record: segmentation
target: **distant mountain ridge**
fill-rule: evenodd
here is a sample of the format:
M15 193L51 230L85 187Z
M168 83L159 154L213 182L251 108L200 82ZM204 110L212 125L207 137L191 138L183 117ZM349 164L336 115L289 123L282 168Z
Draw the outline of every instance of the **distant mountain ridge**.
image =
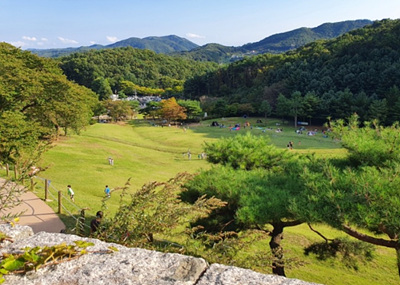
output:
M111 48L130 47L141 49L148 49L153 51L157 53L162 53L166 54L181 51L188 51L198 47L198 45L184 38L179 37L175 35L170 35L159 37L153 36L147 37L142 39L134 37L119 41L109 45L100 45L84 46L76 48L68 48L46 49L28 49L33 53L43 57L56 57L65 56L77 52L84 52L90 50L97 50Z
M316 40L325 39L331 39L353 30L361 28L374 22L368 20L357 20L353 21L347 21L332 23L325 23L315 28L300 28L288 32L276 34L268 37L258 42L247 44L241 47L245 51L255 50L259 53L279 53L298 48Z
M186 39L179 37L175 35L168 35L170 36L157 37L153 36L144 38L142 39L133 37L105 46L109 48L128 47L129 46L136 48L153 50L157 53L162 53L166 54L179 51L189 51L199 46L198 45Z
M232 62L247 56L266 53L282 53L299 48L300 47L317 40L327 40L335 38L343 34L363 27L372 24L373 22L369 20L356 20L352 21L346 21L334 23L325 23L315 28L301 28L286 32L273 35L266 38L258 42L246 44L240 47L227 47L216 44L210 44L196 48L187 52L179 52L180 55L196 60L206 60L220 62Z
M67 55L72 53L111 48L130 47L141 49L148 49L158 53L169 54L202 61L212 61L220 63L238 60L245 56L266 53L282 53L297 48L314 41L322 39L332 39L352 30L360 28L373 23L371 20L355 20L332 23L325 23L315 28L301 28L267 37L260 41L253 43L249 43L239 47L230 47L221 45L216 43L212 43L200 46L184 38L173 35L158 37L154 36L148 37L142 39L133 37L108 45L98 45L86 46L75 48L47 49L30 49L32 53L45 57L58 57Z

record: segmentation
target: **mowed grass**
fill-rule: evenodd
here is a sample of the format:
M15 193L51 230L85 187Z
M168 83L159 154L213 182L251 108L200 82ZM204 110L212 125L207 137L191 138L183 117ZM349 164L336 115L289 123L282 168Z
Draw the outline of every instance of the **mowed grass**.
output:
M49 167L41 176L50 180L53 187L67 195L66 187L69 183L75 191L75 203L81 208L90 208L93 213L100 209L104 191L105 185L109 185L112 189L123 186L130 179L131 189L137 189L147 182L156 181L165 181L179 173L185 171L193 173L200 168L207 167L206 161L197 158L197 154L201 152L201 147L203 139L201 134L195 135L175 127L168 128L152 127L148 124L144 126L105 124L97 124L90 127L79 135L75 135L61 139L44 155L41 165ZM117 207L119 200L118 192L113 192L111 198L107 203L111 212ZM112 167L108 162L108 157L112 157L115 161ZM187 153L189 149L192 154L192 160L188 159Z
M256 118L227 118L216 120L227 127L209 127L212 120L203 121L199 124L186 126L186 130L173 126L169 127L153 126L151 122L143 120L136 120L128 124L121 125L113 124L96 124L89 127L79 135L74 135L60 139L44 156L40 166L50 166L47 170L39 175L50 180L53 187L67 196L66 185L71 184L75 192L75 202L79 208L88 208L87 212L88 220L101 208L105 184L112 188L123 186L130 177L130 191L134 191L149 181L165 181L184 171L192 173L211 167L206 161L196 157L202 152L204 142L211 142L219 139L249 132L255 135L268 136L273 144L284 149L289 141L294 141L294 151L305 153L312 152L321 157L346 155L339 142L329 137L325 139L320 131L315 136L297 135L294 128L277 120L263 120L263 124L256 124ZM322 261L311 255L306 257L303 253L303 247L322 240L305 225L285 229L285 237L283 244L287 258L295 258L305 262L304 266L286 269L287 277L325 284L398 284L395 254L394 250L378 247L373 261L359 266L358 270L346 268L340 261L331 259ZM315 227L330 238L344 236L343 233L321 225ZM117 208L119 200L119 192L113 192L111 197L107 202L109 212L113 213ZM238 123L242 125L247 121L254 128L242 128L238 131L230 131L229 126ZM268 239L254 244L255 248L268 250ZM70 226L74 225L68 215L60 216ZM65 204L75 214L79 214L78 209ZM115 160L113 167L108 164L108 156ZM269 268L256 268L261 272L270 273ZM41 188L37 187L38 195L43 198L44 194ZM188 149L193 154L190 161L187 156ZM282 133L275 132L277 127L284 129ZM251 252L245 252L249 259L253 258ZM56 202L50 203L56 210ZM274 130L266 130L267 127Z

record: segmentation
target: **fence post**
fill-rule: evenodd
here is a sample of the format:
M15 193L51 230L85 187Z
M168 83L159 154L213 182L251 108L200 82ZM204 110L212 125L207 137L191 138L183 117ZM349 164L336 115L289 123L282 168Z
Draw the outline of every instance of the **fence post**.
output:
M18 175L17 167L15 164L14 167L14 177L16 181L18 177Z
M45 179L45 201L49 200L48 199L48 179Z
M9 177L9 165L7 162L6 167L6 176Z
M61 214L62 212L62 192L60 191L58 191L58 214Z
M80 216L78 220L77 231L77 235L81 235L84 234L85 215L85 212L86 208L82 209L81 208Z

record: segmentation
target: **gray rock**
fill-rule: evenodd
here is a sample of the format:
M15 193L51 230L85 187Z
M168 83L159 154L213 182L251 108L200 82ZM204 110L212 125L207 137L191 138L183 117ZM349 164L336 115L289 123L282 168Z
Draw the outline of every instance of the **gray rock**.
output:
M316 284L314 283L310 283L295 279L291 279L275 275L268 275L255 272L251 270L230 266L223 265L219 264L212 264L207 270L196 285L207 285L211 284L216 285L238 285L236 284L245 285L299 285Z
M223 285L238 284L265 284L300 285L311 284L302 281L271 275L265 275L249 270L216 264L209 266L204 259L177 254L164 253L136 248L129 248L115 244L103 242L99 240L64 234L40 232L34 235L26 234L23 239L16 238L14 243L5 245L0 249L0 253L22 252L21 248L39 246L51 246L63 243L72 244L76 240L93 242L95 246L87 247L90 253L73 260L63 261L56 265L42 267L36 272L32 271L24 275L6 275L4 284L35 285L57 285L76 284L95 285L134 284L187 285L196 284L200 285L219 284ZM111 253L105 253L110 246L116 247L119 251ZM16 227L8 230L18 232L23 230ZM18 236L23 234L10 234L10 236Z
M33 235L34 235L34 233L31 227L18 225L13 226L10 224L0 224L0 232L4 233L14 241L16 241L23 240ZM0 248L1 247L11 243L7 240L0 244Z

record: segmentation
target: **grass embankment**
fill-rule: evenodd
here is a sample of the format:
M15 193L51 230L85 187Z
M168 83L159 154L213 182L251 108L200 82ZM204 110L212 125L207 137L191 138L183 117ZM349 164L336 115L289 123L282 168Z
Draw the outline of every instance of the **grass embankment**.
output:
M213 141L223 137L251 132L256 135L269 136L272 143L284 149L289 141L294 141L294 151L305 152L313 152L320 156L338 156L346 154L339 143L330 137L324 138L320 131L316 136L297 135L294 128L286 125L276 126L277 120L269 120L263 124L256 124L256 119L228 118L217 122L224 124L225 128L208 126L213 120L205 121L195 126L190 126L185 132L183 128L152 126L149 122L138 120L126 125L98 124L91 126L79 136L75 135L60 139L51 150L44 155L42 165L51 167L40 175L51 180L51 185L62 192L66 197L66 186L70 183L75 191L75 203L81 208L91 208L87 211L89 219L100 209L104 195L103 189L106 184L112 188L123 185L131 177L130 191L134 191L148 181L165 181L180 172L187 171L193 173L202 168L211 167L206 161L197 157L202 151L202 143ZM337 260L330 259L325 261L317 260L316 256L304 256L303 247L322 240L304 225L286 229L283 244L287 257L301 260L305 262L304 266L286 270L288 277L302 279L307 281L328 284L399 284L395 263L395 251L384 248L377 248L375 260L365 265L360 263L358 271L346 268ZM110 213L115 211L119 201L119 194L115 191L107 203ZM324 226L315 226L330 238L344 235L339 232ZM249 121L253 128L242 128L238 131L230 131L229 127L239 122L243 126L244 121ZM253 244L255 248L268 250L268 240ZM61 218L71 227L71 219L66 215ZM108 157L114 158L114 167L108 164ZM189 149L192 154L191 160L186 156ZM258 269L263 272L270 273L270 269ZM276 132L276 127L283 128L283 132ZM43 191L39 190L38 195L43 198ZM266 131L266 126L274 129ZM251 253L243 253L252 258ZM56 208L55 201L51 205Z

